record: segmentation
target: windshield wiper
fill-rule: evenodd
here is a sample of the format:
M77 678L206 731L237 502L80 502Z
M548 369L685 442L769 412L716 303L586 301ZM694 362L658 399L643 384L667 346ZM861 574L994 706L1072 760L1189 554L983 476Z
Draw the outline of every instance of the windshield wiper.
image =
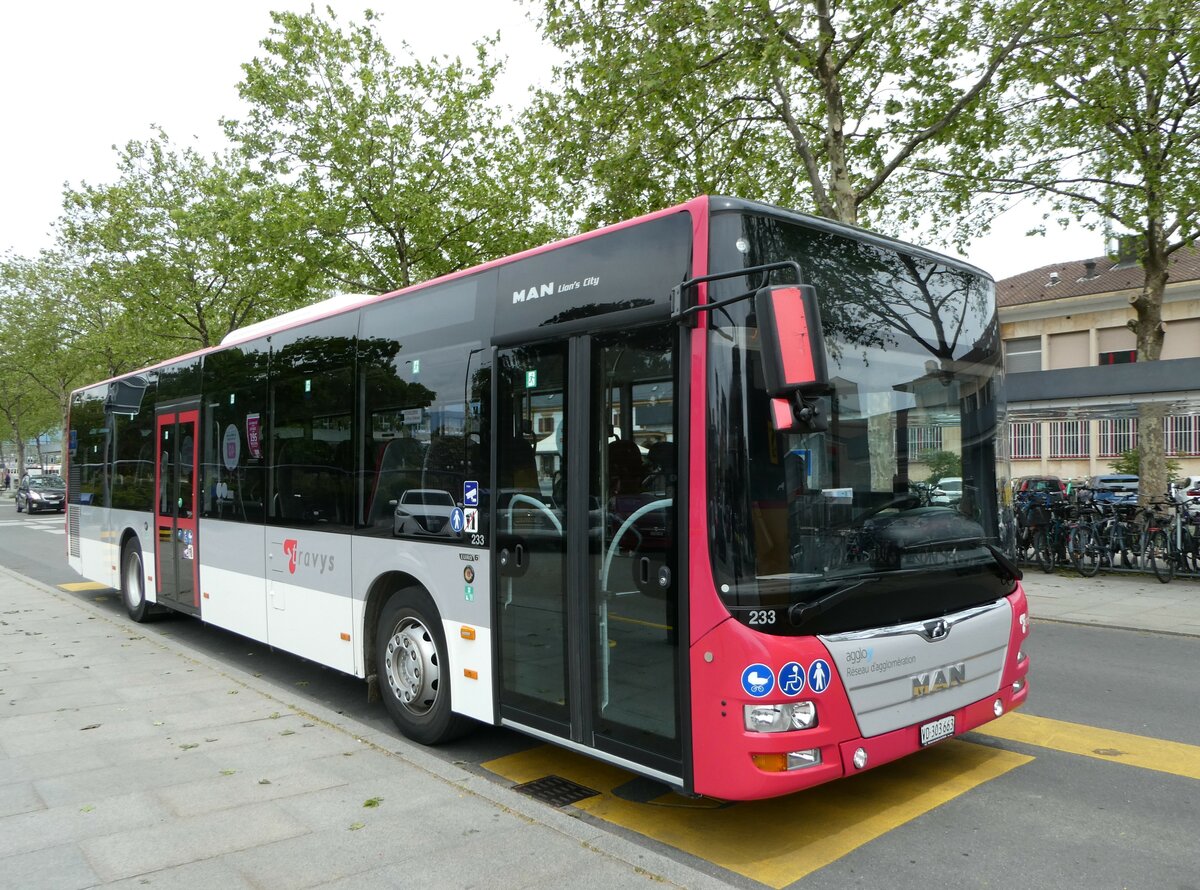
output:
M797 626L827 611L854 591L867 584L875 582L880 580L880 576L873 574L859 577L838 586L814 600L810 602L793 604L788 611L789 618L793 625Z
M989 551L999 566L1015 581L1023 579L1023 570L1018 566L1000 549L991 543L983 542L983 546Z

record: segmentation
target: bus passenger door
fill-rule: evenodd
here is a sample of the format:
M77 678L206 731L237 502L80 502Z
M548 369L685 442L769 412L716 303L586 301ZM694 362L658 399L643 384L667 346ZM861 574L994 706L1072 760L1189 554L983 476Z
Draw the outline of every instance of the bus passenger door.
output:
M566 438L567 344L557 344L501 351L494 369L498 377L498 399L495 424L496 452L494 496L497 581L495 588L500 635L501 715L518 723L564 737L571 735L572 684L568 675L568 580L567 543L571 525L564 509L569 455Z
M197 613L199 608L197 515L198 511L196 484L198 449L197 437L198 409L160 411L157 416L155 536L155 581L158 600L188 612Z
M682 776L675 492L677 483L674 369L675 326L663 326L614 334L577 337L567 342L499 351L497 362L495 524L501 718L505 721L544 732L671 779Z
M593 747L672 776L682 775L682 703L679 679L679 598L676 501L678 473L673 345L678 334L674 324L591 337L588 398L590 437L576 444L587 465L588 520L586 556L589 599L586 614L590 656L587 678L590 694L589 727Z

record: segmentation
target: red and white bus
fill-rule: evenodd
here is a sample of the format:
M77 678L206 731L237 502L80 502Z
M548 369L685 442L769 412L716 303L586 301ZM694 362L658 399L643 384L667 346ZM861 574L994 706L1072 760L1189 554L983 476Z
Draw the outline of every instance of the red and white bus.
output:
M996 548L996 442L1003 423L1000 344L991 278L964 263L857 229L747 201L702 196L683 205L383 296L341 298L232 333L221 345L74 392L69 429L68 561L84 577L119 588L134 620L171 608L366 680L405 735L429 745L458 736L476 721L504 725L657 779L684 792L738 800L784 794L880 765L985 723L1021 704L1027 693L1027 607L1018 571ZM953 499L928 483L932 456L953 461L963 486Z

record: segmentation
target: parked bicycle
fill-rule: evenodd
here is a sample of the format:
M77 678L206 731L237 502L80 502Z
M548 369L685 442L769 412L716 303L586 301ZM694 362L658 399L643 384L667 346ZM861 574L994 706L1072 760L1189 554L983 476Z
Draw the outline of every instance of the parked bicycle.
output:
M1034 559L1044 573L1052 573L1059 562L1065 562L1068 558L1075 559L1074 554L1068 554L1067 546L1072 526L1070 517L1074 507L1066 503L1056 503L1049 506L1049 521L1035 532L1033 542Z
M1122 568L1132 568L1136 566L1140 532L1133 520L1132 505L1093 502L1081 511L1080 521L1072 531L1068 546L1072 561L1079 573L1085 577L1093 577L1103 566L1116 567L1118 560Z
M1160 505L1165 511L1162 515L1162 521L1150 533L1147 540L1146 557L1150 568L1161 583L1169 583L1177 573L1188 573L1200 570L1200 555L1197 550L1200 537L1200 512L1193 514L1188 508L1188 502L1180 503L1174 500Z

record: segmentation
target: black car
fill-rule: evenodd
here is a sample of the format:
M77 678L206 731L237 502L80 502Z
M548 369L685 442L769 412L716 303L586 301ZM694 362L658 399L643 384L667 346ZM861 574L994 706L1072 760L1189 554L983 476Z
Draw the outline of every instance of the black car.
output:
M64 512L66 504L66 484L62 476L52 475L31 476L27 475L21 481L16 492L16 509L18 513L26 509L31 513L46 510Z

